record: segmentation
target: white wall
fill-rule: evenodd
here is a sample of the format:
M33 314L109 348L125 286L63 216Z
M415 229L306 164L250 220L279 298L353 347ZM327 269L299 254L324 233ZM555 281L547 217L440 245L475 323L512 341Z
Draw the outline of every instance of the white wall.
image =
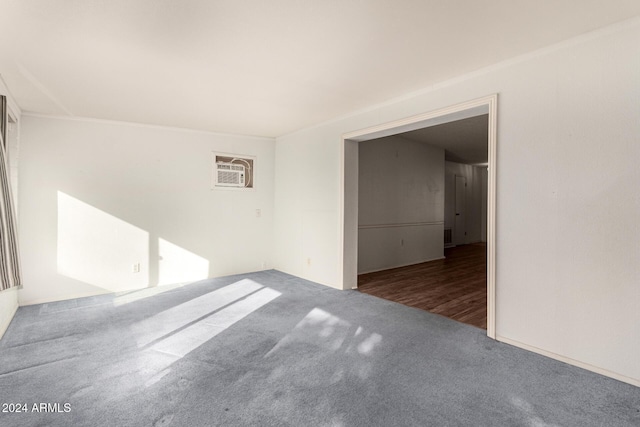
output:
M0 292L0 338L1 338L12 320L15 313L18 308L18 288L11 288Z
M7 158L9 177L10 179L12 196L14 201L14 210L18 213L19 207L17 202L18 196L18 183L19 147L20 149L19 140L19 134L20 128L19 117L21 116L14 112L13 113L16 123L8 123L7 147Z
M18 121L18 123L9 129L7 133L7 146L8 150L7 157L8 169L12 188L15 192L17 181L17 166L16 162L19 143L19 127L21 111L15 103L4 84L3 80L0 77L0 95L7 96L7 102L8 108L15 116ZM0 292L0 339L9 325L18 307L18 288L11 288Z
M358 274L419 263L443 257L444 185L444 150L398 137L394 136L359 143L359 187Z
M275 226L276 268L341 289L343 281L339 256L342 249L340 199L341 135L499 92L497 166L497 334L500 339L539 351L640 385L640 310L636 309L640 296L640 230L637 219L640 215L640 143L640 102L640 20L632 20L429 89L419 94L276 139L276 209ZM311 268L303 261L313 246Z
M455 229L455 176L462 176L466 178L467 186L465 192L465 224L467 233L465 243L486 242L487 196L487 168L451 162L445 162L445 213L444 217L445 227Z
M27 304L206 278L272 268L274 145L273 139L221 135L156 127L75 119L50 118L25 115L22 119L20 165L20 232L25 288L19 292L21 304ZM256 156L256 189L248 191L211 190L212 151ZM140 262L140 273L134 273L132 266ZM257 218L256 209L261 209L261 216Z

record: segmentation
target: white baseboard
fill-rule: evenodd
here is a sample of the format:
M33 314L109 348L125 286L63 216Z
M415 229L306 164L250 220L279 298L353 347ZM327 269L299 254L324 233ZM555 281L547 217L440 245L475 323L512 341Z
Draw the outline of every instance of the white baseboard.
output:
M10 310L10 315L4 319L3 319L1 324L0 325L0 338L3 338L2 337L8 328L19 306L17 302L11 311Z
M400 268L432 261L444 259L447 257L443 256L442 257L438 257L424 260L420 261L415 261L404 264L403 264L376 269L357 273L358 275L372 273L380 271L390 270L391 269Z
M630 377L602 368L564 356L526 344L521 342L497 335L495 340L511 345L548 357L552 359L556 360L605 376L639 387L640 387L640 379Z

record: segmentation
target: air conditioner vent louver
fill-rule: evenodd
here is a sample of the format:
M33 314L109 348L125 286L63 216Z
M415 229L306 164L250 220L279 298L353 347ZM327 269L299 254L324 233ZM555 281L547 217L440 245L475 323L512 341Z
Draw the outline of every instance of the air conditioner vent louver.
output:
M245 187L245 167L241 165L226 163L216 163L217 170L216 173L216 186L231 187Z
M218 170L229 170L240 171L244 172L244 166L240 165L225 163L218 163Z

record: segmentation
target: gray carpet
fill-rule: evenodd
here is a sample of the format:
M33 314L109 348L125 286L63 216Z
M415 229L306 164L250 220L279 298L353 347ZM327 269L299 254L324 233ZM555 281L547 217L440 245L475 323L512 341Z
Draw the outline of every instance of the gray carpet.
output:
M582 426L640 426L640 389L488 339L483 331L436 315L352 291L338 291L274 271L269 271L204 281L156 294L149 290L24 307L20 308L0 344L0 403L27 403L28 413L0 413L0 426L241 426ZM34 403L60 404L42 407L52 412L33 412Z

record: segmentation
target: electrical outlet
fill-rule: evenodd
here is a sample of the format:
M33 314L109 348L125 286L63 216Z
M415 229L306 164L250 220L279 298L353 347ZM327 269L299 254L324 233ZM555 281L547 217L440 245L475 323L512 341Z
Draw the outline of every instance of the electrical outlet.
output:
M132 268L132 272L135 273L139 273L141 271L141 267L139 262L134 264L133 264Z
M261 209L256 209L256 217L260 218L261 216Z

